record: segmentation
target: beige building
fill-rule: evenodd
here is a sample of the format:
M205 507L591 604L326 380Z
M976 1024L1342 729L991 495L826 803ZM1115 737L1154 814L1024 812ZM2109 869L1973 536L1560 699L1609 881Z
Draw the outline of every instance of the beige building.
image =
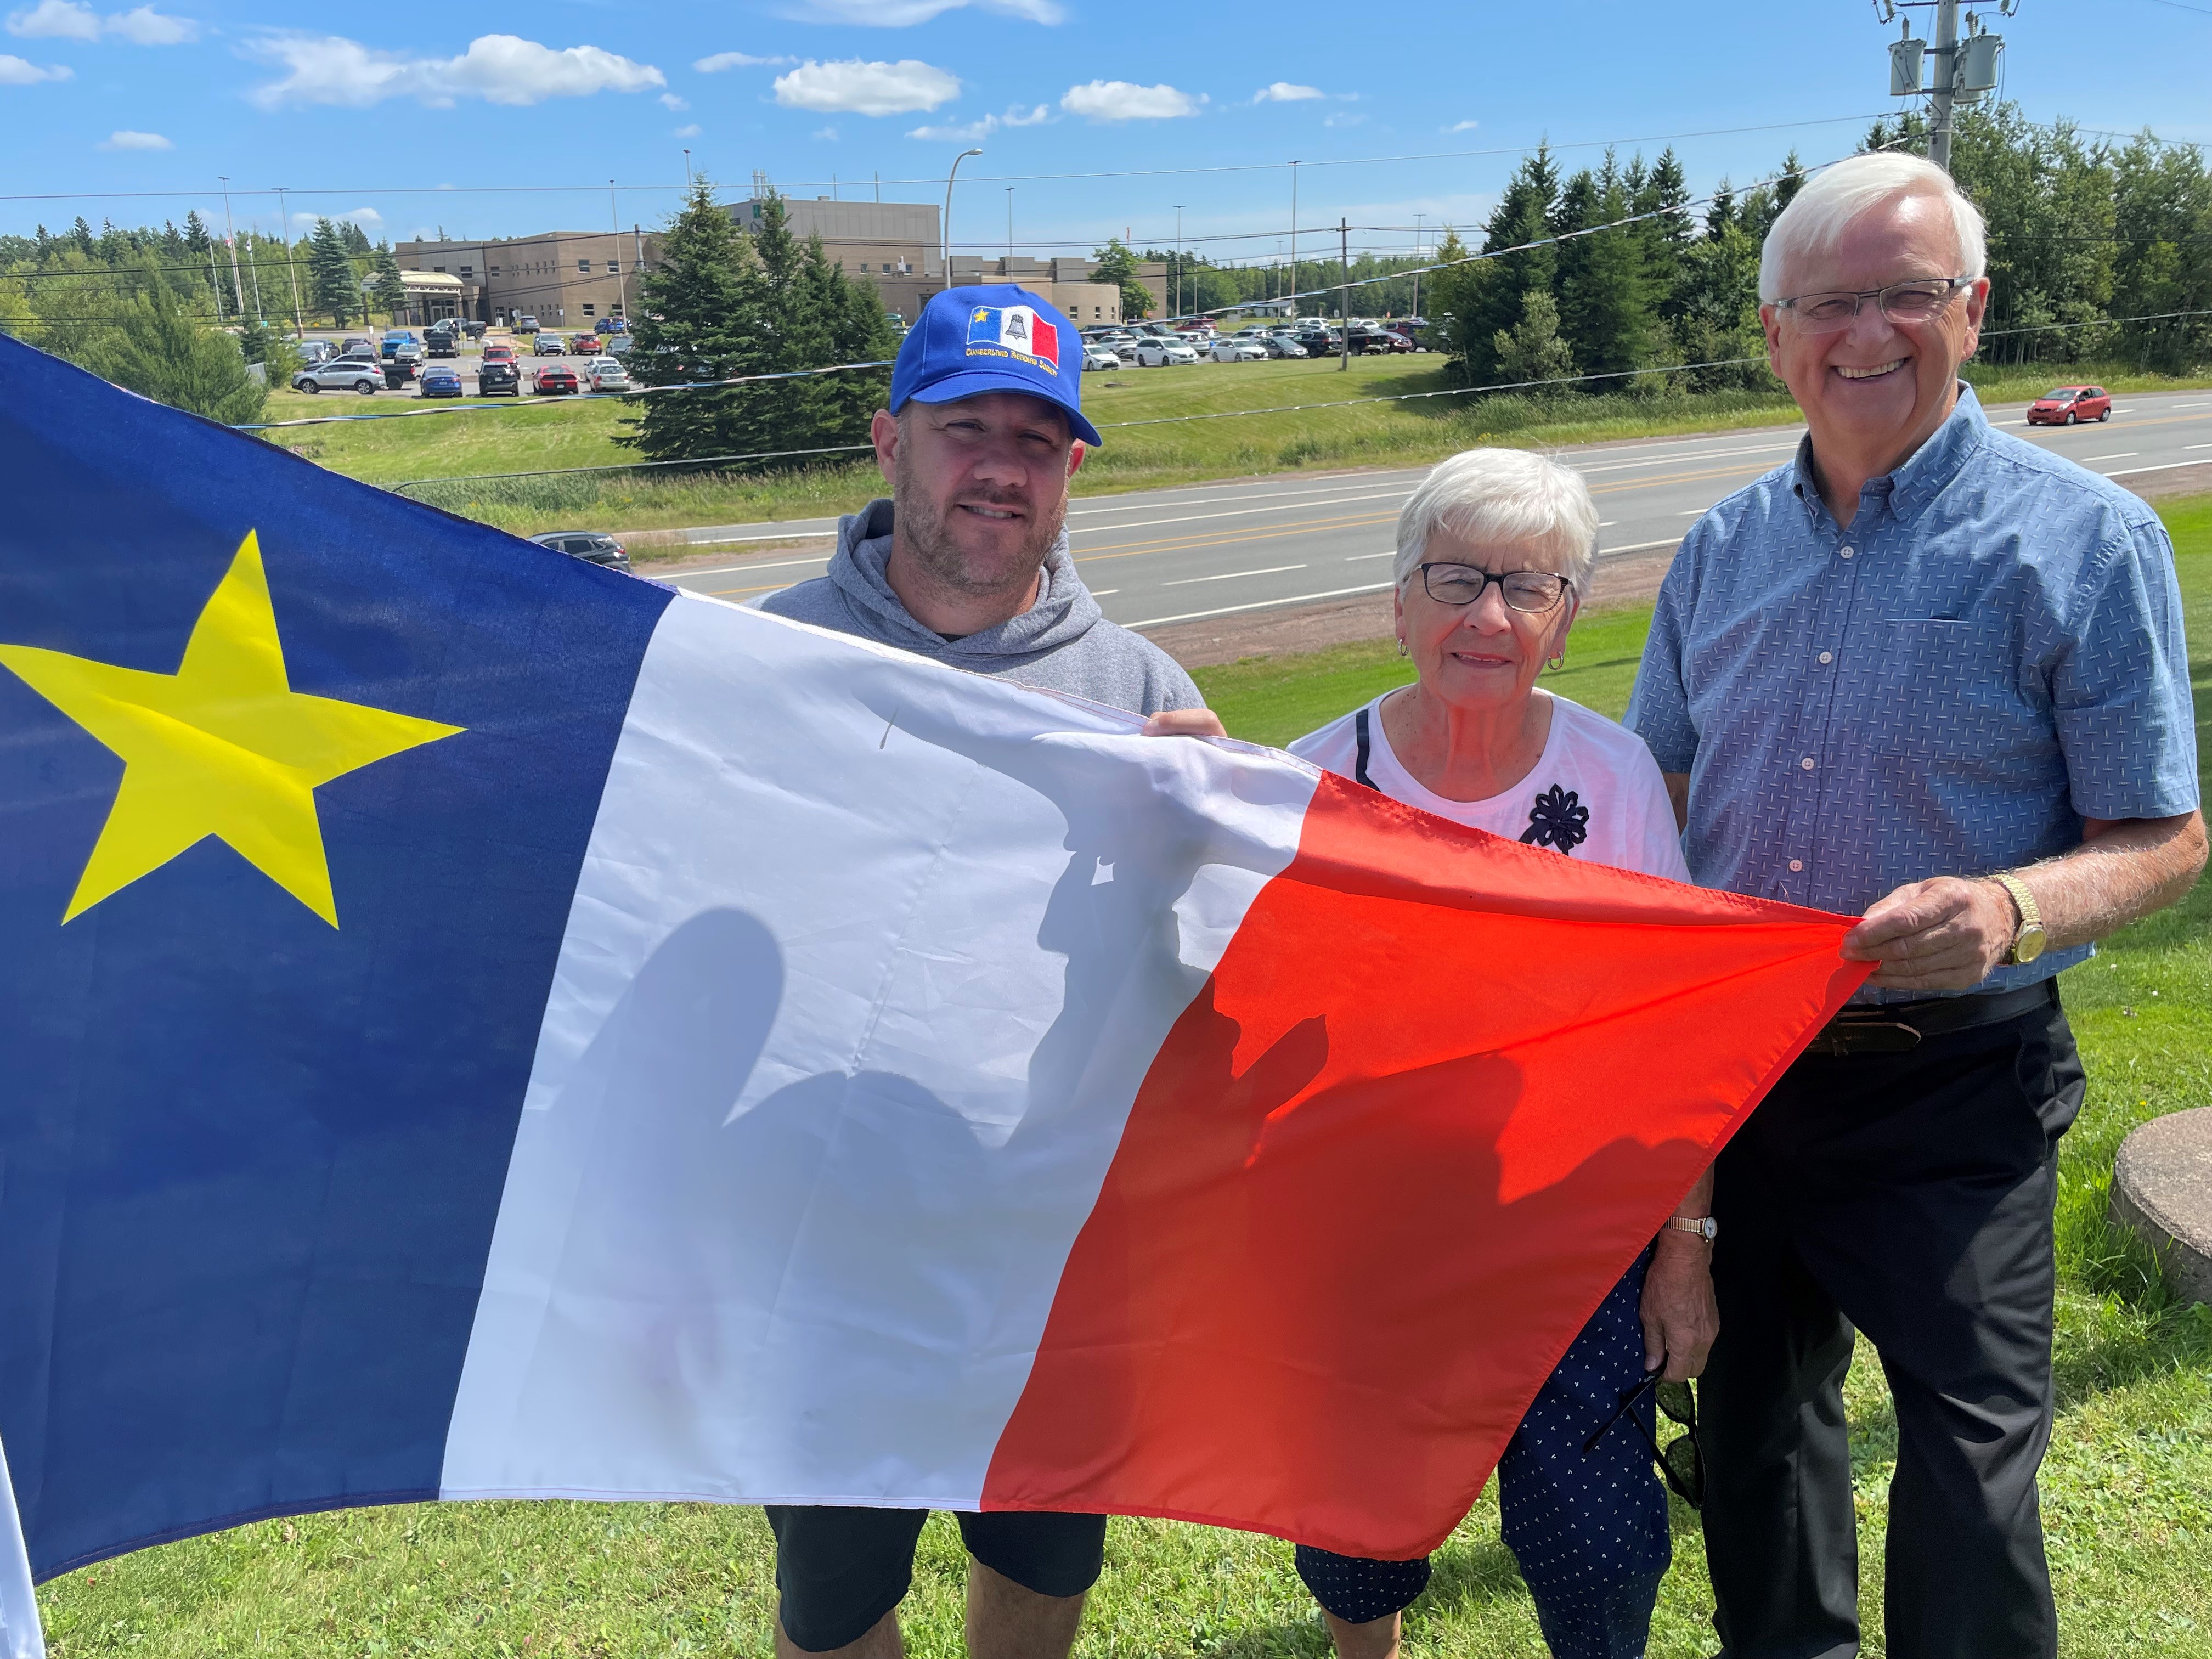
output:
M462 315L492 324L508 324L529 315L548 328L588 329L600 318L627 316L637 270L658 257L658 236L634 229L619 232L550 232L527 237L481 240L407 241L396 244L394 252L404 275L441 276L456 279L463 287Z

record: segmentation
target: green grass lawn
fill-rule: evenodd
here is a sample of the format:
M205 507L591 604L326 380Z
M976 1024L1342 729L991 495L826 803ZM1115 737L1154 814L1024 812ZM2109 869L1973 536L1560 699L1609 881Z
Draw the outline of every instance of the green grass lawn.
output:
M143 1552L69 1576L41 1592L56 1658L211 1659L211 1656L590 1656L596 1659L769 1653L772 1546L758 1511L690 1505L484 1503L361 1510L258 1524ZM2103 1223L2115 1147L2136 1123L2212 1098L2212 886L2202 882L2186 902L2124 933L2063 981L2091 1079L2084 1113L2063 1146L2058 1220L2058 1419L2044 1477L2045 1514L2068 1655L2212 1657L2212 1310L2174 1306L2146 1254ZM1117 1520L1109 1531L1109 1562L1077 1651L1086 1659L1241 1659L1324 1654L1327 1642L1281 1543L1176 1523ZM1408 1616L1408 1652L1444 1659L1504 1659L1542 1651L1529 1603L1499 1538L1494 1484L1439 1556L1435 1583ZM1280 743L1405 677L1385 650L1349 648L1206 670L1198 676L1238 735ZM1879 1371L1867 1352L1850 1388L1869 1652L1880 1654L1881 1527L1895 1435ZM921 1659L958 1654L963 1559L956 1529L941 1516L929 1523L905 1613L910 1650ZM1589 615L1577 627L1559 689L1609 714L1620 712L1649 612L1624 610ZM2163 508L2180 552L2201 734L2212 711L2212 496ZM1710 1599L1694 1517L1675 1508L1676 1564L1665 1583L1650 1650L1655 1659L1691 1659L1711 1652Z
M1087 495L1304 468L1424 464L1478 443L1553 446L1795 421L1797 412L1780 391L1686 396L1434 397L1404 402L1322 405L1449 389L1440 357L1425 355L1358 359L1343 373L1334 360L1224 364L1091 374L1084 380L1085 406L1107 441L1087 459L1078 492ZM481 476L624 465L640 458L617 443L624 407L614 402L520 398L478 410L278 429L266 437L330 468L384 487L416 479L477 479L410 492L446 508L526 533L562 526L639 530L815 516L852 510L882 489L872 463L864 459L778 474L611 474L485 480ZM2021 401L2067 378L2100 380L2118 390L2146 391L2203 383L2077 368L1996 369L1968 368L1986 402ZM277 392L270 394L267 420L386 414L422 406L410 398Z

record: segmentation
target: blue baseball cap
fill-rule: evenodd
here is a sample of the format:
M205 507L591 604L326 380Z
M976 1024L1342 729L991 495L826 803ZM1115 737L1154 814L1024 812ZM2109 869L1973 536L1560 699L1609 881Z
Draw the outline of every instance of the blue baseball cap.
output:
M895 415L910 398L929 404L948 403L991 392L1015 392L1039 398L1063 409L1074 435L1091 447L1103 443L1096 428L1082 414L1079 403L1083 343L1071 322L1042 298L1015 284L954 288L932 295L903 342L895 362L890 408Z

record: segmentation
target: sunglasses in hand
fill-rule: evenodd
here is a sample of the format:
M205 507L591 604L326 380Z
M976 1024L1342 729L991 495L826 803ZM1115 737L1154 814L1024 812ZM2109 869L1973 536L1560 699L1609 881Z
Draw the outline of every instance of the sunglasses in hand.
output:
M1623 1395L1615 1410L1584 1443L1584 1455L1593 1455L1601 1439L1626 1417L1647 1443L1668 1486L1693 1509L1701 1508L1705 1489L1702 1455L1698 1443L1695 1397L1689 1382L1662 1381L1656 1371ZM1660 1413L1688 1431L1662 1447L1635 1408L1646 1393L1652 1395Z

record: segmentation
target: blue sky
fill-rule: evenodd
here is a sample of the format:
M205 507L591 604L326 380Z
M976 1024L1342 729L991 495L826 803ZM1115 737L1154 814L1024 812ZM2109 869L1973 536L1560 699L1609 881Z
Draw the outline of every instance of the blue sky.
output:
M1181 217L1187 242L1224 256L1271 257L1290 225L1290 159L1300 158L1298 221L1308 236L1348 216L1364 246L1413 247L1418 227L1477 224L1515 161L1516 146L1676 138L1694 188L1761 176L1794 143L1808 161L1844 154L1887 99L1887 30L1864 0L1716 0L1692 9L1644 0L1361 7L1285 0L1249 10L1105 0L747 0L713 7L554 0L521 9L462 0L440 7L308 9L222 0L31 0L0 15L0 117L9 135L0 182L0 228L179 219L193 205L221 226L220 174L231 177L234 217L274 228L279 184L295 216L353 215L374 235L504 234L662 220L692 162L741 193L757 167L789 195L866 192L880 173L887 199L936 200L951 157L972 143L952 218L955 244L1003 252L1010 200L1020 252L1085 251L1112 233L1165 246ZM2005 90L2034 118L2212 142L2212 0L2023 0L2018 16L1991 21L2008 40Z

